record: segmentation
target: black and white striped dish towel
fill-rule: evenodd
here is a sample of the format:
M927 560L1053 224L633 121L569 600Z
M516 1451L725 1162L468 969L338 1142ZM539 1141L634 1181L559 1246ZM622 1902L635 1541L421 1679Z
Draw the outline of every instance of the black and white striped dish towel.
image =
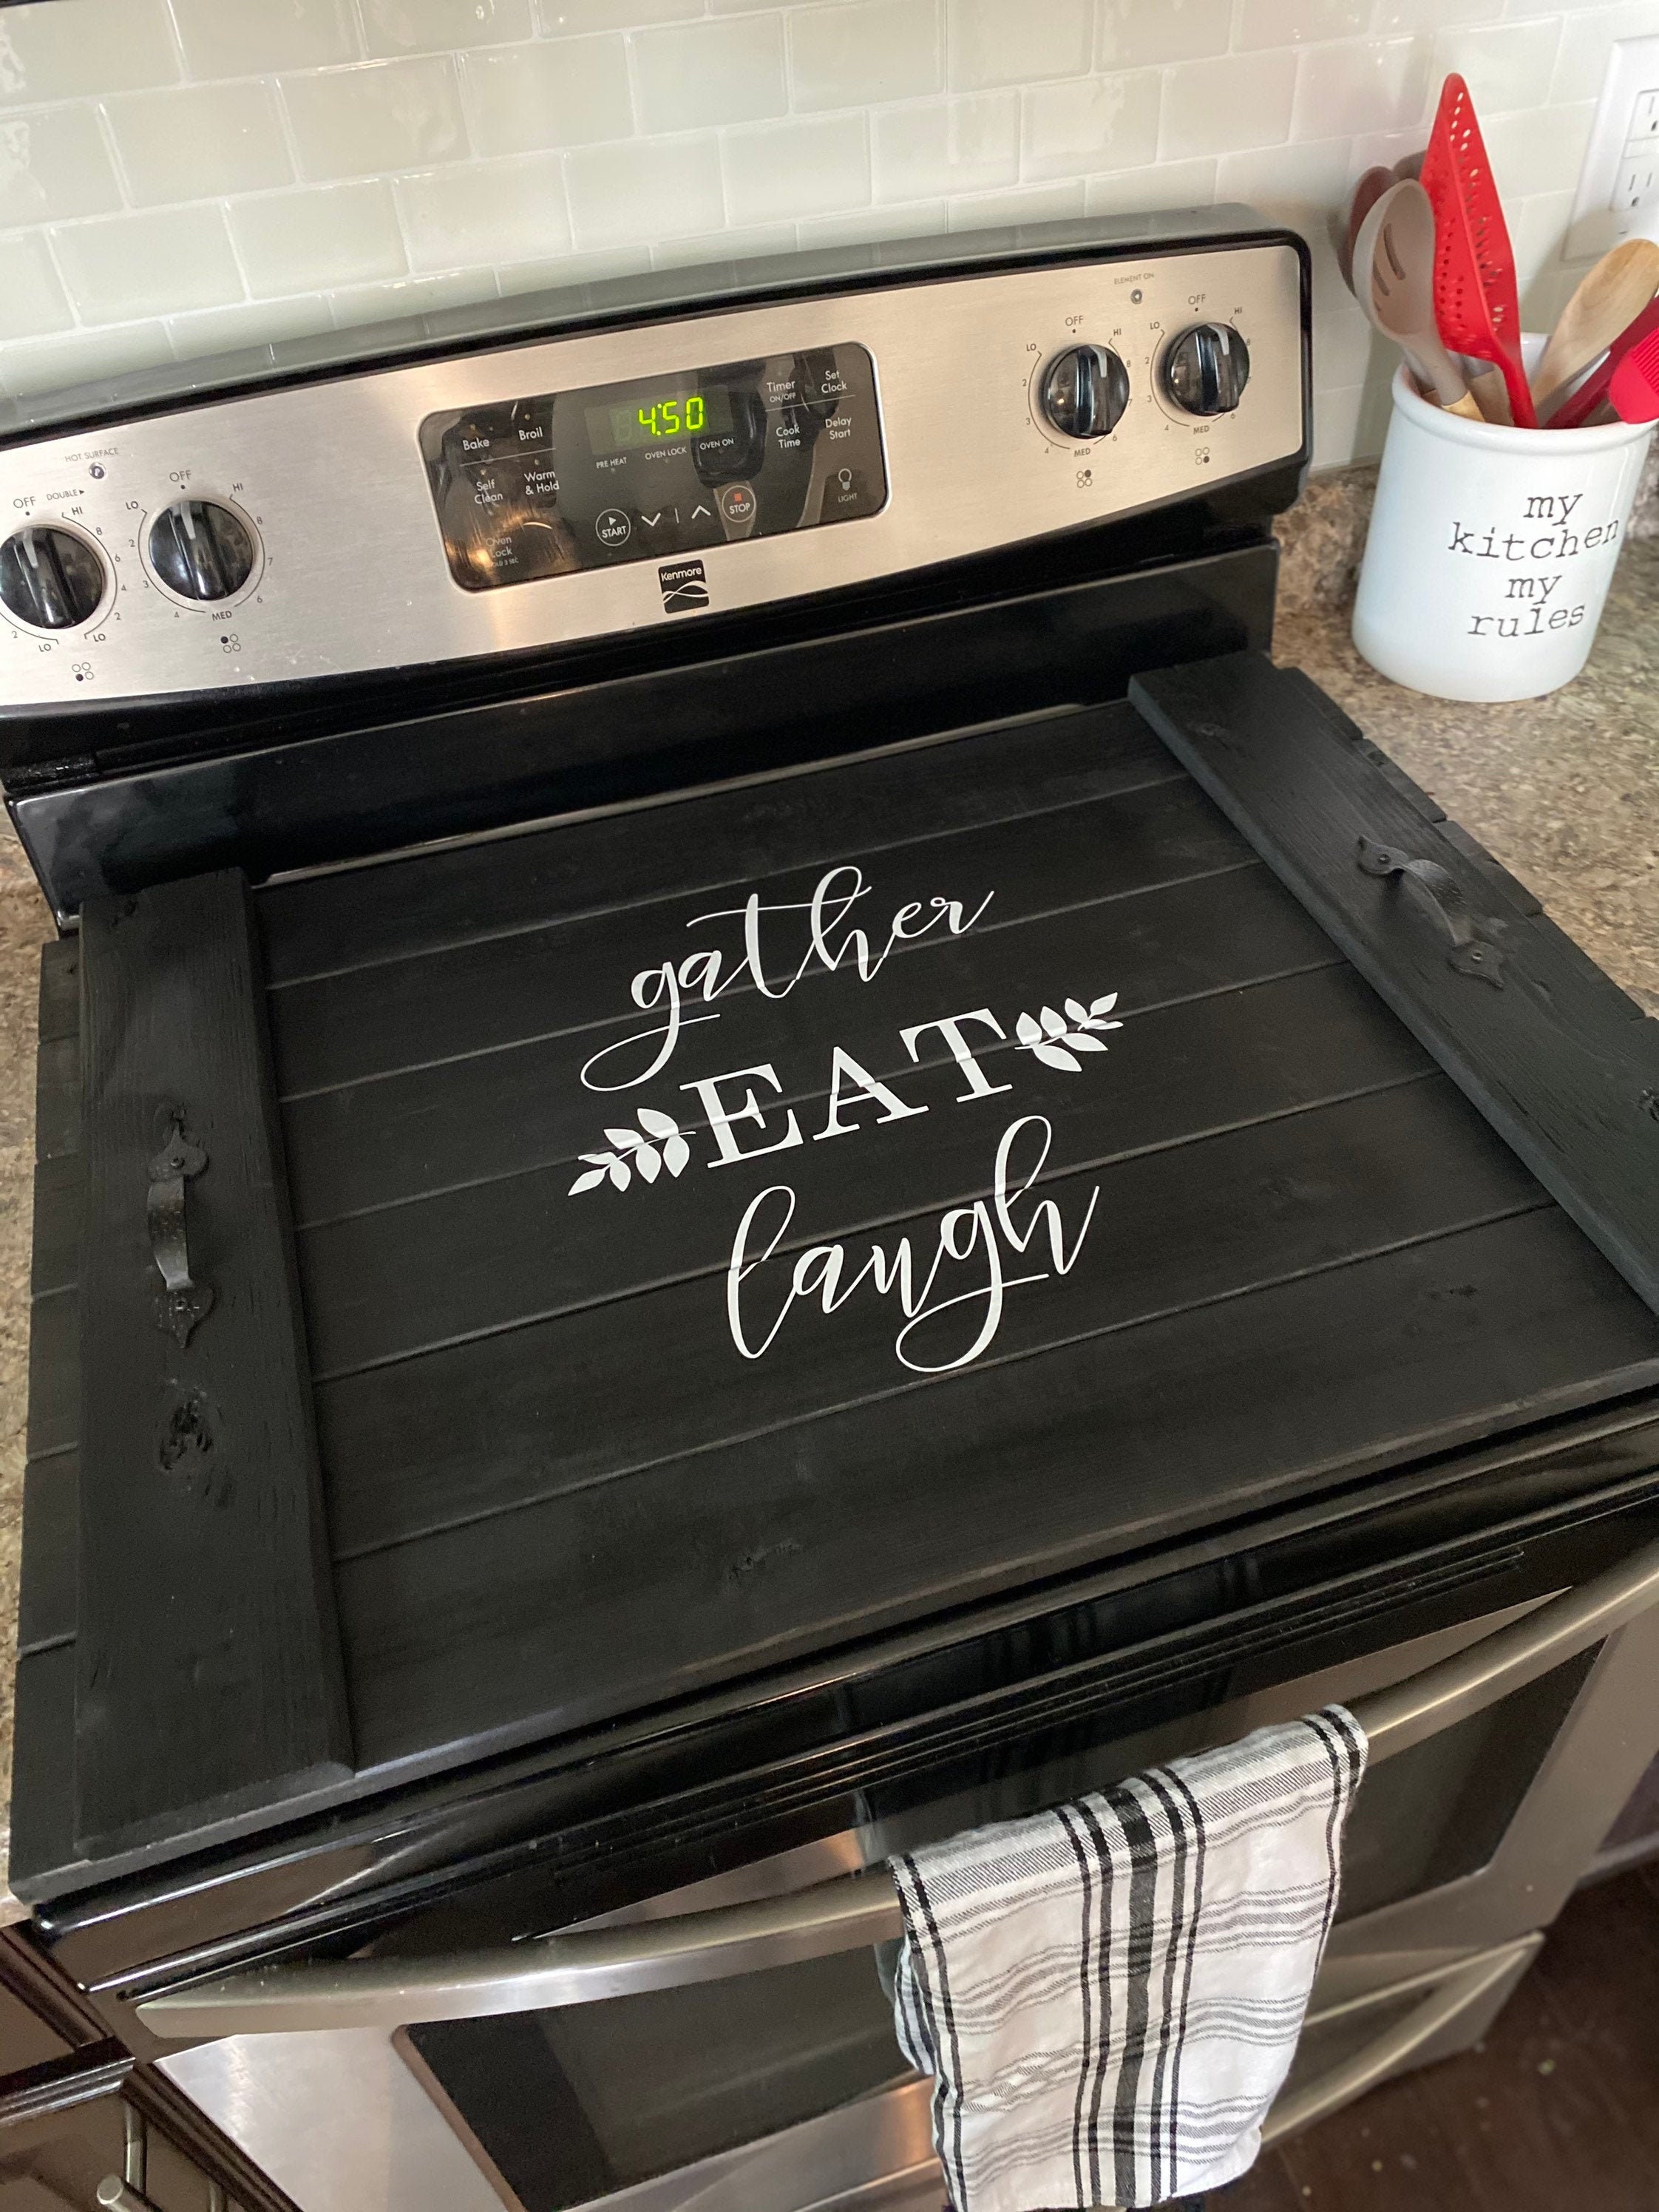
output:
M1261 2124L1288 2071L1337 1899L1344 1825L1366 1760L1364 1734L1346 1710L1334 1705L1301 1721L1265 1728L1231 1747L1182 1759L1043 1814L976 1830L891 1861L906 1928L894 1986L898 2039L917 2070L934 2075L933 2133L955 2212L1032 2212L1032 2208L1146 2207L1218 2187L1245 2172L1258 2154Z

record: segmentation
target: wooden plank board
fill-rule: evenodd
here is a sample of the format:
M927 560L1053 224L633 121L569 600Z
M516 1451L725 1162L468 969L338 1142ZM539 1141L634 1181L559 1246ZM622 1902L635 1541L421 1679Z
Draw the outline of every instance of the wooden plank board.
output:
M833 969L810 957L793 990L722 989L712 1004L682 993L680 1042L649 1093L641 1089L672 1011L637 1003L635 976L654 988L665 967L686 958L683 908L670 907L653 937L580 947L581 958L550 970L538 947L527 951L522 985L507 946L495 995L516 1013L519 1040L490 1051L446 1054L441 1025L417 1030L422 1062L364 1081L289 1098L286 1104L296 1220L302 1225L533 1167L590 1148L573 1140L574 1103L602 1124L611 1106L646 1103L695 1118L698 1095L679 1091L684 1081L761 1061L784 1066L792 1054L826 1052L832 1034L856 1057L878 1030L884 1063L915 1066L898 1038L903 1024L988 1006L995 993L1030 986L1033 973L1060 992L1111 988L1112 975L1093 983L1089 962L1150 962L1159 917L1133 896L1234 872L1259 872L1235 834L1190 786L1178 784L1003 829L982 852L965 854L969 839L951 840L960 872L937 875L929 846L912 846L870 901L871 981L862 982L851 957ZM1335 957L1291 902L1277 896L1270 917L1259 896L1247 910L1257 927L1217 968L1221 931L1201 928L1204 894L1195 888L1178 909L1187 916L1147 993L1182 990L1183 971L1242 981ZM812 879L795 877L777 888L792 968L802 965ZM914 904L927 922L933 900L948 901L963 927L943 922L880 961L891 915ZM747 929L741 914L723 922L724 976ZM948 1060L949 1048L930 1035L929 1054ZM1043 931L1014 926L1035 916L1053 922ZM1266 933L1273 945L1256 954L1250 940ZM1066 910L1086 901L1096 893L1088 916ZM1101 899L1107 860L1113 896Z
M984 1301L906 1327L896 1300L869 1290L830 1316L800 1304L765 1357L740 1360L727 1332L725 1238L717 1228L701 1270L633 1296L595 1300L544 1323L494 1334L321 1387L318 1415L334 1481L332 1523L339 1556L589 1485L615 1483L659 1462L721 1453L736 1440L806 1428L826 1414L949 1388L956 1376L945 1364L976 1339ZM1041 1186L1069 1225L1081 1220L1096 1188L1102 1243L1084 1245L1065 1284L1008 1285L999 1327L974 1364L976 1370L1025 1360L1058 1343L1076 1346L1160 1315L1237 1297L1261 1285L1545 1203L1534 1183L1436 1074L1380 1092L1068 1172ZM792 1261L816 1240L846 1239L852 1265L877 1241L890 1252L904 1235L923 1246L939 1202L918 1191L916 1207L856 1230L847 1219L844 1192L803 1183L801 1209L749 1295L753 1338L761 1339L786 1301ZM653 1346L652 1390L635 1388L643 1345ZM901 1341L928 1374L896 1357ZM965 1281L984 1283L982 1267L962 1270ZM927 1418L912 1406L900 1427Z
M593 1131L566 1137L567 1158L547 1168L339 1219L299 1238L314 1371L320 1380L726 1267L732 1222L708 1211L713 1187L693 1177L630 1191L619 1214L570 1194L577 1149ZM1006 1048L979 1055L988 1080L1019 1079L1021 1106L1048 1118L1058 1166L1092 1165L1412 1080L1432 1065L1396 1024L1377 1021L1374 999L1341 963L1244 987L1223 966L1212 993L1140 1010L1127 1001L1117 1065L1104 1085L1086 1087ZM955 1065L899 1067L870 1049L868 1066L932 1113L893 1125L880 1149L865 1160L853 1203L831 1221L822 1211L834 1202L820 1177L810 1189L819 1233L843 1235L963 1201L980 1187L1000 1124L982 1119L999 1102L981 1102L978 1115L939 1114L951 1101ZM784 1100L810 1130L824 1123L823 1064L813 1060L809 1085ZM705 1154L711 1141L700 1118L684 1120ZM1218 951L1236 950L1244 940L1224 931ZM812 1240L805 1230L787 1238L781 1252Z
M274 987L548 923L819 864L898 840L982 826L1014 812L1041 812L1169 777L1169 757L1131 709L1121 702L1051 714L865 760L850 779L842 763L551 826L264 890L259 903L268 975Z
M337 1576L361 1760L366 1765L465 1741L475 1750L598 1719L1019 1584L1208 1525L1659 1378L1659 1326L1559 1210L1546 1208L1316 1273L1259 1292L963 1374L884 1402L869 1401L702 1455L343 1562ZM659 1388L654 1339L636 1341L635 1374Z
M1332 719L1261 655L1241 654L1136 678L1130 696L1165 742L1577 1224L1652 1308L1659 1310L1659 1024L1652 1022L1543 915L1518 912L1463 848L1424 817ZM1405 895L1400 878L1365 873L1357 860L1361 839L1438 866L1467 903L1485 946L1501 959L1499 986L1450 966L1446 925Z
M252 1802L267 1803L349 1770L349 1741L264 1015L264 990L243 878L228 872L89 905L81 921L86 1207L78 1296L82 1341L96 1352L82 1364L79 1431L81 1483L76 1727L76 1835L83 1849L108 1849ZM191 1270L214 1291L213 1305L182 1343L167 1325L147 1218L148 1192L175 1106L207 1164L188 1185L185 1212Z

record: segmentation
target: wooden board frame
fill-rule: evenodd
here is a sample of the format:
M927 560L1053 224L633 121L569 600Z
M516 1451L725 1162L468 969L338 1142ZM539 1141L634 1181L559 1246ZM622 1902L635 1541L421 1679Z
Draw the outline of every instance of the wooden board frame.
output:
M1278 669L1260 653L1241 653L1135 678L1130 699L1179 760L1382 997L1641 1297L1659 1312L1659 1028L1545 915L1537 901L1402 775L1301 672ZM1431 890L1428 898L1408 899L1402 862Z
M84 1194L78 1296L81 1338L97 1355L80 1361L78 1633L76 1692L76 1834L87 1851L106 1850L252 1803L269 1804L350 1771L350 1740L258 948L244 877L231 870L88 906L81 933ZM191 1273L213 1302L190 1327L177 1327L155 1255L156 1162L179 1115L185 1139L205 1163L185 1178L184 1229Z

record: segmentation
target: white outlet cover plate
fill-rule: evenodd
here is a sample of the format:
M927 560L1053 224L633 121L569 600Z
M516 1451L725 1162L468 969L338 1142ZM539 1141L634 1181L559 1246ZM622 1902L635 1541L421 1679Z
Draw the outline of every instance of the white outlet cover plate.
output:
M1591 259L1638 230L1650 232L1656 210L1651 207L1640 213L1617 210L1611 204L1630 137L1636 128L1635 111L1643 94L1659 88L1659 34L1618 40L1610 48L1607 67L1580 175L1563 256L1567 260Z

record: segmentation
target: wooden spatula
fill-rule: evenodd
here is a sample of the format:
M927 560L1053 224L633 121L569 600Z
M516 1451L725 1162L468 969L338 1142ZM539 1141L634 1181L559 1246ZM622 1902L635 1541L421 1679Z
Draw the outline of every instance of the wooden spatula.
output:
M1530 383L1540 420L1548 420L1553 404L1571 383L1604 352L1659 293L1659 244L1640 238L1626 240L1602 256L1578 284L1560 315Z

